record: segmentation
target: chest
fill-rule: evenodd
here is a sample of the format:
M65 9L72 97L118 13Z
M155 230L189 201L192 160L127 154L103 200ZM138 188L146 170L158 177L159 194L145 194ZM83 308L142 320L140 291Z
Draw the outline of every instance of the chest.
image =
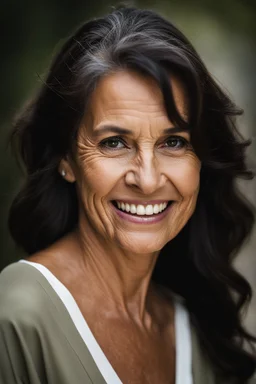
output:
M79 279L77 279L76 284L69 284L69 282L63 281L78 305L78 307L98 345L104 353L108 363L117 375L122 384L175 384L175 335L172 310L168 309L163 306L160 317L169 318L170 320L163 329L148 332L136 326L129 321L124 322L109 320L104 316L99 315L99 306L95 309L95 303L91 303L88 297L87 289L82 290L83 284L78 284ZM79 285L79 289L75 288Z
M160 309L161 317L165 319L159 328L159 321L149 330L141 327L134 323L133 319L121 321L119 317L115 318L104 313L99 314L99 307L95 312L95 305L91 305L84 299L87 295L80 295L81 291L81 285L80 287L79 294L73 290L72 294L75 299L84 318L85 318L89 328L111 367L119 378L122 384L175 384L175 367L176 363L175 358L175 336L173 308L169 308Z
M91 325L93 334L112 367L120 379L123 384L154 384L158 383L165 384L175 384L175 348L172 329L165 330L162 334L146 334L133 327L120 324L114 323L106 325L98 324Z

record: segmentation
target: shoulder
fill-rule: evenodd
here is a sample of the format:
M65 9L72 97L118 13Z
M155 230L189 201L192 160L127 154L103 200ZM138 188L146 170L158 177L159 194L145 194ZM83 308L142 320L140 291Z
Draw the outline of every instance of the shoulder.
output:
M25 323L38 322L43 316L46 309L50 304L50 300L51 288L49 284L42 274L33 267L27 264L17 262L6 267L0 274L0 325L4 322L21 322Z

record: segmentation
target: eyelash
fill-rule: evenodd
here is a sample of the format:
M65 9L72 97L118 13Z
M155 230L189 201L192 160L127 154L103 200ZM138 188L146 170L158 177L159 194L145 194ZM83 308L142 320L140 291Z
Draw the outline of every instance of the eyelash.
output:
M121 149L122 149L125 147L128 148L127 144L125 142L121 137L117 136L113 136L103 140L100 144L101 147L107 150L114 151ZM183 149L185 146L186 148L190 146L190 143L183 137L174 135L169 137L164 141L164 144L168 143L168 141L173 140L181 141L179 142L182 143L182 146L177 148L178 147L170 147L168 148L172 148L175 150ZM111 141L115 141L123 144L124 147L111 147L110 147L106 144Z
M100 144L100 146L106 149L111 150L117 150L121 148L117 148L113 147L115 148L111 147L113 148L107 146L107 144L109 141L113 141L115 140L121 142L126 148L127 146L125 142L121 137L117 136L113 136L103 140Z

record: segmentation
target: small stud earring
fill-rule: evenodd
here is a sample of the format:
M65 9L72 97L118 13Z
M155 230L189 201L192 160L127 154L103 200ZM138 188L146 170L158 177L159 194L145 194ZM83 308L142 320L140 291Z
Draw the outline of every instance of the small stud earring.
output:
M66 176L66 172L63 168L61 171L61 174L64 178Z

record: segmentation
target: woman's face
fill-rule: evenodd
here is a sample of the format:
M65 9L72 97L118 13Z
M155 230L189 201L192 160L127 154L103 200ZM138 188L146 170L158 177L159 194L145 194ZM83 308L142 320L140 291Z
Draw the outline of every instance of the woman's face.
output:
M143 77L133 72L123 71L104 77L98 84L92 96L90 110L79 129L75 162L72 167L77 184L77 188L80 205L80 221L91 228L98 238L135 253L145 253L158 251L178 234L191 216L195 208L199 187L200 162L190 145L190 132L180 131L167 117L161 92L153 79ZM177 79L172 77L171 82L177 107L182 116L186 118L186 102L185 93L181 84Z

